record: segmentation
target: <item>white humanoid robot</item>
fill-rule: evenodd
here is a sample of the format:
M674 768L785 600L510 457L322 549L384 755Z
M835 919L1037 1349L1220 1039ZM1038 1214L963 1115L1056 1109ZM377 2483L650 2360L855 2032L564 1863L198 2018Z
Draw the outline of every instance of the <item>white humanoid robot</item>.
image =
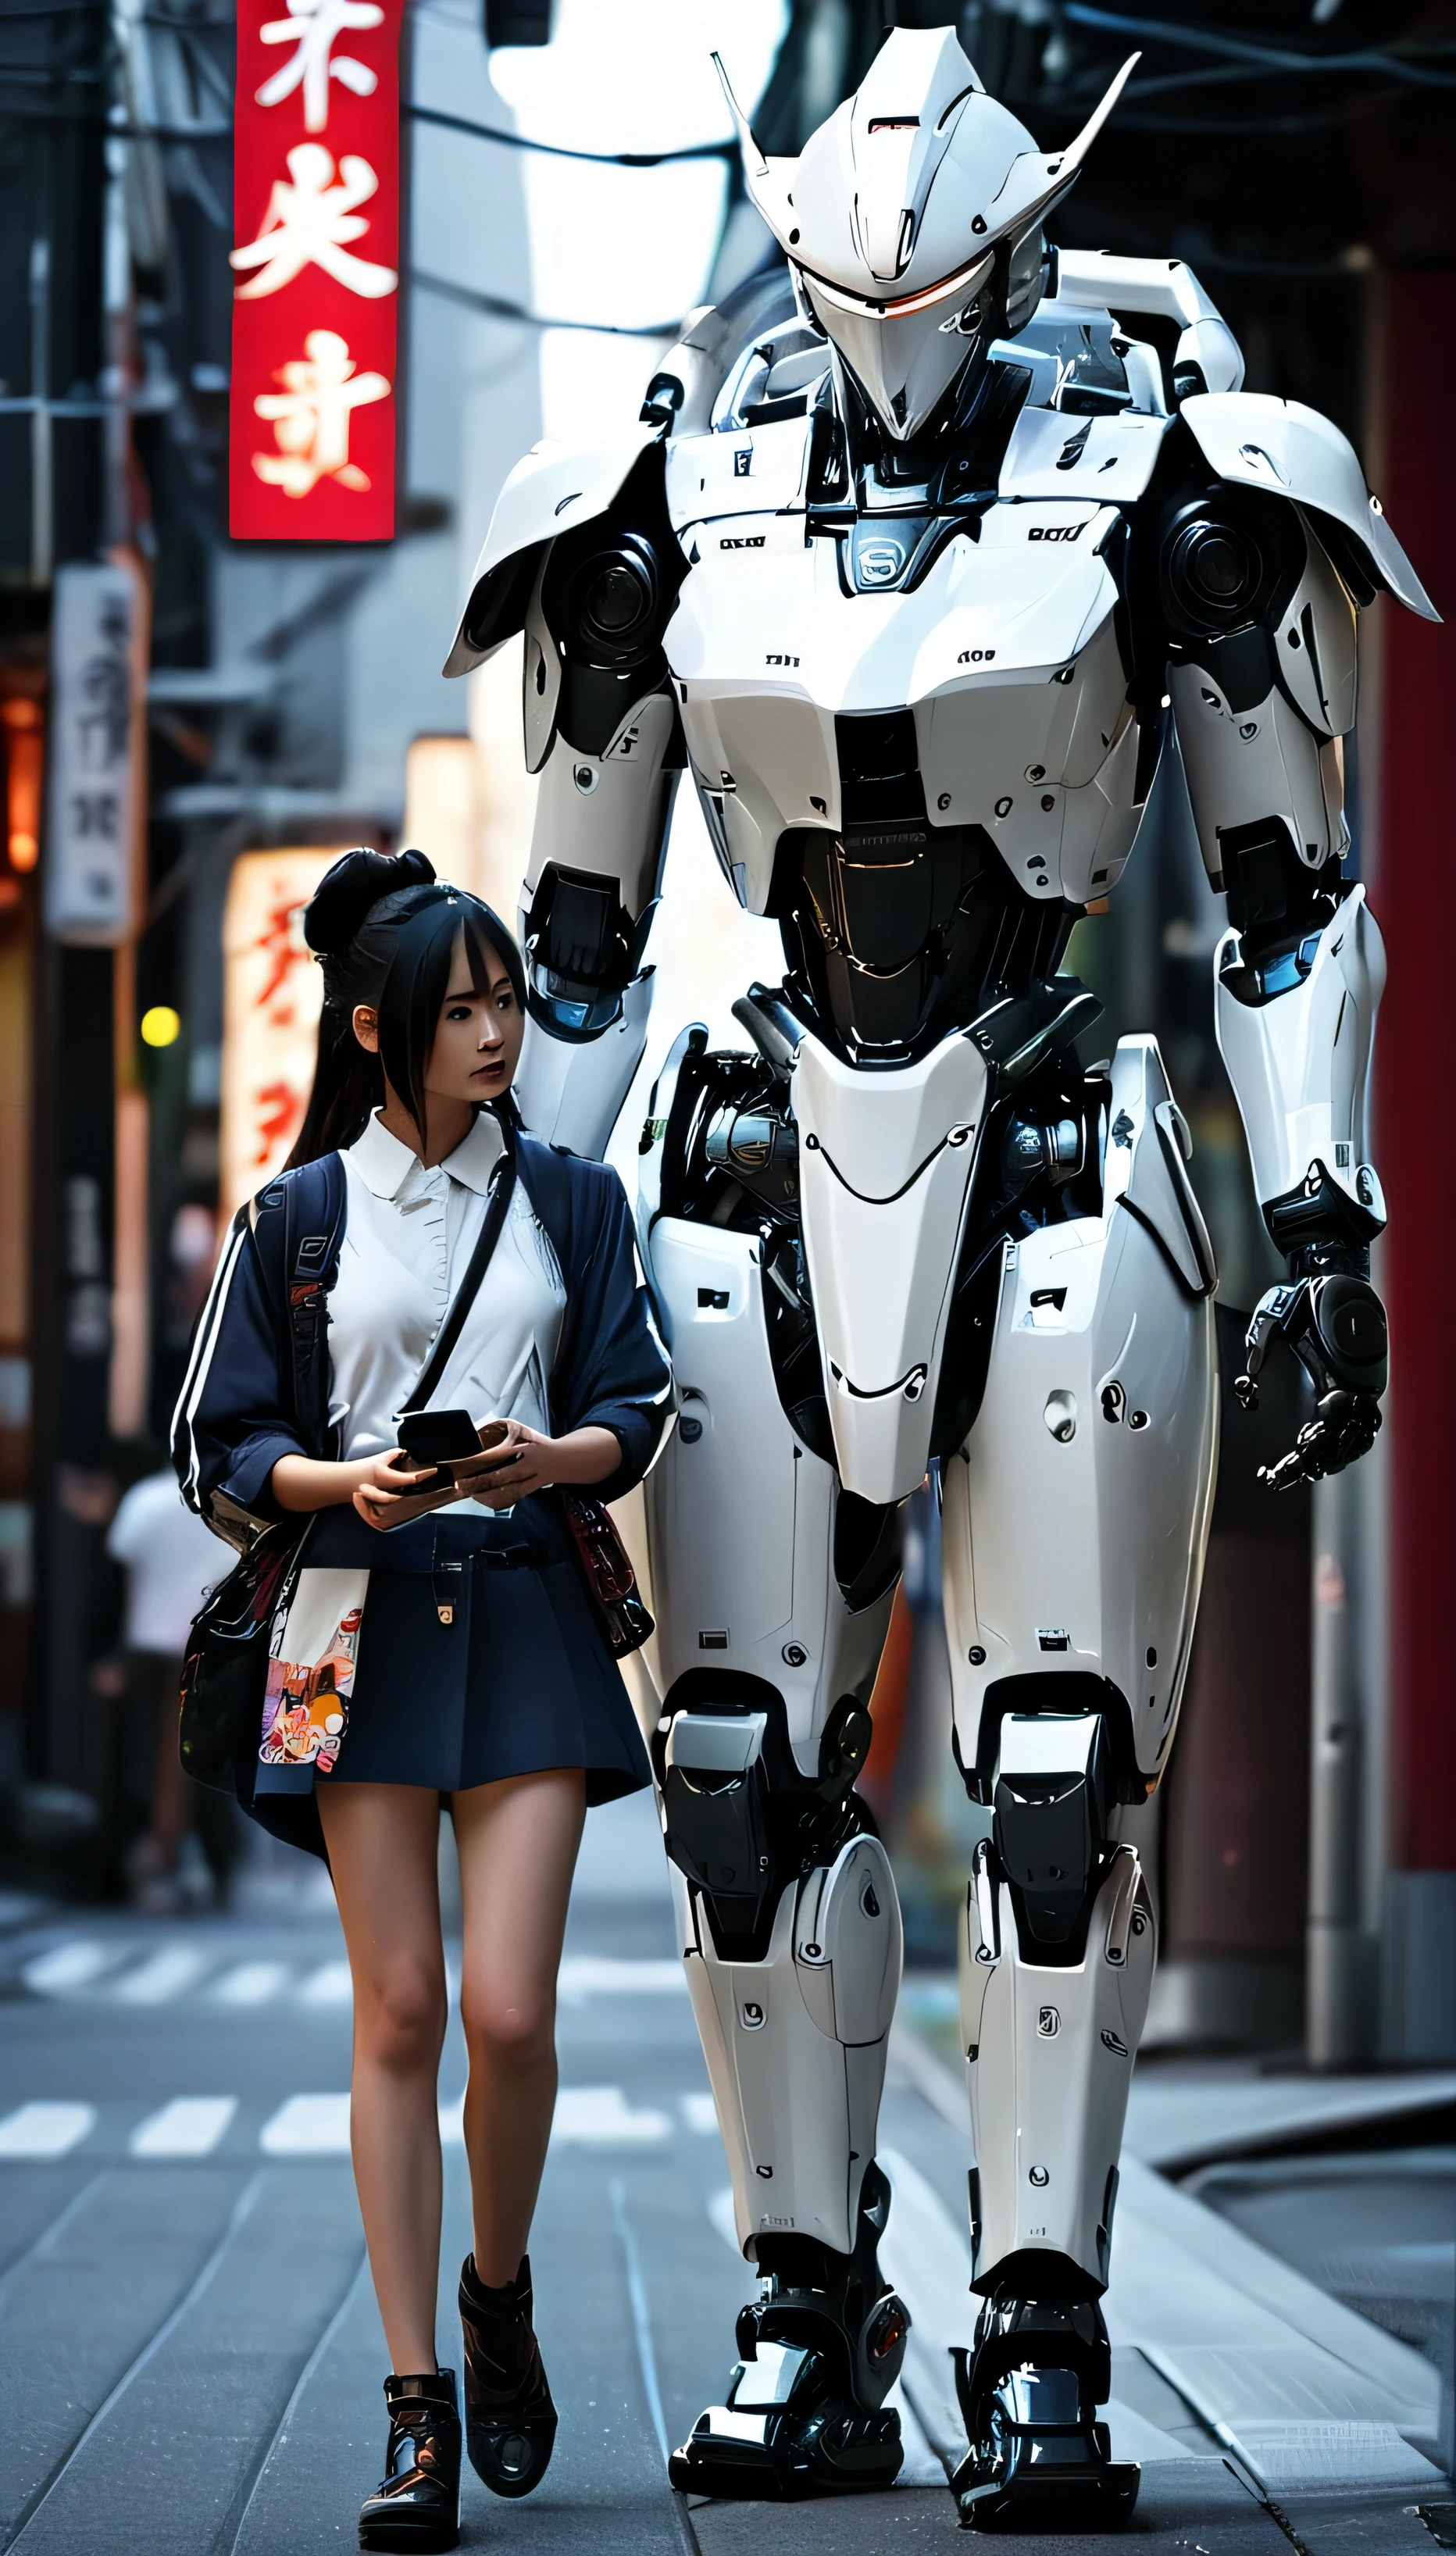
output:
M897 1575L899 1510L937 1459L957 1764L993 1824L968 1881L962 1965L976 2324L960 2372L969 2447L954 2484L967 2522L1104 2523L1132 2509L1139 2473L1108 2456L1105 2289L1125 2106L1153 1969L1153 1925L1137 1854L1117 1826L1165 1768L1192 1637L1216 1467L1215 1264L1185 1168L1190 1139L1151 1037L1086 1071L1074 1048L1098 1006L1058 965L1076 917L1117 885L1173 717L1207 869L1230 914L1214 964L1217 1022L1268 1227L1290 1269L1253 1318L1244 1399L1275 1332L1300 1355L1317 1398L1276 1481L1335 1470L1371 1446L1387 1374L1386 1322L1367 1270L1384 1212L1367 1142L1367 1078L1384 952L1362 889L1343 878L1342 739L1354 723L1357 608L1382 588L1432 613L1343 436L1303 406L1242 391L1239 348L1185 264L1049 250L1041 232L1128 76L1069 148L1050 155L983 88L951 30L895 30L862 84L792 160L766 160L739 116L747 184L788 263L687 323L634 430L588 447L539 447L504 487L446 671L463 673L524 627L527 757L542 786L523 914L532 1013L520 1092L528 1124L585 1153L603 1151L644 1048L653 976L645 961L675 779L690 768L730 893L781 925L788 972L735 1005L750 1046L718 1054L689 1026L667 1057L642 1137L640 1244L675 1366L678 1425L646 1488L663 1693L655 1759L687 1972L759 2298L739 2316L734 2381L671 2462L675 2482L703 2493L783 2496L888 2484L903 2456L890 2391L909 2325L876 2260L890 2196L874 2145L902 1938L892 1869L854 1785Z

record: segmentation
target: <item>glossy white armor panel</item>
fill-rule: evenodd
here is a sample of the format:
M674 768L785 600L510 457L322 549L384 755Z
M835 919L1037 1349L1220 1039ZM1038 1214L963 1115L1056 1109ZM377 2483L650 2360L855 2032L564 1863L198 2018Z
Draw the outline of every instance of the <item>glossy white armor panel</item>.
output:
M1354 448L1333 422L1299 403L1261 393L1210 394L1186 398L1180 413L1213 469L1231 484L1259 488L1322 513L1344 527L1362 548L1375 580L1424 619L1440 619L1366 482Z
M1169 668L1168 678L1178 739L1203 859L1216 890L1225 888L1221 833L1281 818L1304 865L1315 870L1348 848L1349 834L1343 811L1342 768L1334 739L1322 742L1275 688L1258 704L1233 705L1217 678L1190 661Z
M685 1970L729 2163L739 2243L750 2256L761 2234L804 2234L844 2254L851 2250L864 2172L872 2156L889 2030L900 1986L904 1933L889 1858L877 1838L852 1838L830 1865L789 1885L781 1898L766 1959L758 1963L720 1962L706 1918L678 1876L675 1889L684 1926Z
M645 1049L654 988L654 969L648 968L624 989L620 1019L594 1039L572 1043L553 1036L529 1014L522 1055L513 1088L527 1128L541 1139L591 1159L602 1158Z
M1196 363L1208 393L1239 392L1244 378L1243 358L1235 338L1192 270L1181 260L1153 259L1058 248L1056 271L1056 300L1063 305L1176 320L1181 330L1173 352L1172 371Z
M963 1765L976 1763L986 1689L1006 1677L1091 1675L1111 1681L1128 1703L1137 1764L1151 1787L1167 1756L1185 1676L1210 1520L1217 1452L1217 1374L1209 1243L1182 1168L1178 1122L1154 1040L1123 1040L1116 1053L1102 1216L1048 1225L1006 1247L985 1397L964 1449L942 1465L942 1568L955 1728Z
M1029 404L1018 417L1000 469L999 492L1002 503L1089 501L1100 507L1130 505L1143 495L1155 468L1170 419L1129 408L1114 416L1082 417ZM1112 517L1103 515L1088 548L1095 549L1111 528ZM1009 362L1019 361L1015 340L1005 350ZM1031 538L1018 524L1009 537Z
M1237 935L1226 934L1215 956L1216 1027L1220 1049L1240 1107L1261 1204L1285 1197L1304 1181L1314 1162L1322 1163L1331 1180L1362 1207L1384 1217L1379 1186L1370 1162L1369 1080L1375 1017L1387 975L1384 942L1361 885L1353 888L1312 946L1300 953L1308 970L1285 990L1258 1004L1242 1003L1220 971L1223 962L1237 954Z
M637 424L600 445L579 447L549 440L541 441L512 468L497 498L487 536L472 575L472 594L484 579L524 551L538 547L596 518L611 505L636 460L661 432L655 424ZM466 613L461 620L442 672L447 676L462 675L484 661L494 650L474 648L465 636ZM519 618L498 633L497 646L521 626Z
M523 919L546 863L615 880L625 910L636 920L656 893L659 869L677 775L663 765L673 727L672 703L661 692L624 705L621 722L602 755L582 754L556 738L542 767L530 860L522 896Z
M799 1176L802 1226L836 1456L845 1486L877 1504L906 1497L923 1477L958 1243L986 1093L986 1065L972 1042L957 1033L916 1064L871 1075L847 1065L807 1034L797 1050L790 1102L800 1135Z
M977 2224L972 2227L975 2278L984 2283L1006 2255L1044 2248L1069 2257L1098 2283L1106 2283L1117 2167L1133 2065L1146 2020L1155 1952L1153 1921L1135 1849L1120 1847L1093 1903L1083 1959L1072 1967L1037 1964L1034 1946L1020 1945L1010 1889L991 1882L984 1849L978 1850L960 1955L961 2015L976 2165ZM1006 1752L1050 1773L1066 1760L1075 1725L1031 1719L1006 1725Z
M695 778L726 869L749 910L767 910L779 837L788 827L837 827L840 815L835 715L909 705L914 715L930 827L982 824L1030 896L1078 904L1107 891L1121 874L1137 830L1137 732L1115 635L1116 583L1098 548L1118 521L1113 507L1076 502L1065 481L1058 500L993 508L976 543L957 535L911 592L844 595L831 543L805 543L793 517L762 514L704 522L694 535L700 561L684 586L665 640ZM1059 447L1086 427L1120 422L1053 420Z
M849 1614L832 1572L835 1472L798 1442L783 1410L769 1358L757 1237L664 1217L654 1223L644 1252L674 1371L679 1421L645 1485L657 1631L649 1656L661 1694L687 1670L717 1667L764 1678L785 1698L789 1741L801 1773L817 1774L819 1737L828 1711L845 1694L868 1700L887 1631L893 1591L857 1614Z

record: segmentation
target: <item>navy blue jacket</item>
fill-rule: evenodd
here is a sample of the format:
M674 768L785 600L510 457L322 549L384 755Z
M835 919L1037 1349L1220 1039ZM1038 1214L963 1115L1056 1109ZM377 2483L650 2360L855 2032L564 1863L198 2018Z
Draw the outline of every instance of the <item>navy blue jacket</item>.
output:
M299 1244L308 1251L307 1229L332 1224L312 1257L323 1283L332 1283L343 1229L343 1180L336 1156L283 1175L235 1218L199 1327L174 1423L173 1456L186 1502L236 1545L282 1514L269 1487L273 1467L285 1454L333 1457L326 1426L327 1368L302 1394L298 1391L289 1299L299 1299ZM566 1294L565 1314L548 1389L550 1429L557 1436L591 1424L613 1431L623 1451L619 1470L592 1488L595 1498L614 1501L643 1478L655 1455L670 1406L670 1371L638 1274L630 1210L615 1171L517 1133L517 1175L556 1253Z

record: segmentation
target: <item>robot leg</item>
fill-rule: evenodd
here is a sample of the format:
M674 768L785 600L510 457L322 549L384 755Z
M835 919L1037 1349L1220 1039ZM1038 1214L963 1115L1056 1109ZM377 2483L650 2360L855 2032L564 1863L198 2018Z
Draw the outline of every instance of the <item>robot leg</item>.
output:
M674 1868L687 1977L732 2176L738 2240L760 2274L760 2297L737 2320L738 2364L724 2404L708 2408L670 2464L673 2483L686 2491L744 2497L785 2497L889 2485L902 2463L899 2415L883 2403L903 2362L909 2318L876 2259L891 2195L874 2157L877 2114L902 1960L901 1914L888 1859L853 1785L872 1736L866 1707L885 1637L898 1568L898 1515L843 1496L831 1466L788 1416L766 1313L765 1263L774 1257L756 1216L741 1229L696 1218L691 1162L658 1186L661 1148L672 1161L682 1117L714 1139L701 1085L757 1072L750 1060L703 1059L699 1032L667 1061L649 1123L659 1131L644 1183L643 1249L675 1364L680 1425L645 1485L657 1612L656 1671L664 1702L653 1748L667 1847Z
M986 1392L966 1447L944 1465L943 1548L958 1758L973 1795L993 1809L993 1835L977 1851L967 1912L961 1999L976 2162L971 2181L975 2288L983 2300L972 2350L958 2359L959 2389L970 2447L954 2484L967 2524L1067 2528L1116 2522L1133 2509L1139 2470L1113 2464L1097 2408L1111 2388L1102 2309L1128 2087L1149 1998L1154 1948L1153 1918L1135 1851L1115 1840L1115 1809L1153 1791L1170 1748L1196 1612L1216 1461L1216 1373L1206 1234L1172 1157L1179 1127L1153 1042L1125 1041L1115 1063L1103 1216L1048 1226L1005 1249Z

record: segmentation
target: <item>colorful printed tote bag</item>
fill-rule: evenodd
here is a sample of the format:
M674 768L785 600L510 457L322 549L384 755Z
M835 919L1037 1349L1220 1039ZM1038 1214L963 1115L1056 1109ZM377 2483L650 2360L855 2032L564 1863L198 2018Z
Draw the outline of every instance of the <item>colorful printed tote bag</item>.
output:
M366 1569L303 1568L287 1609L281 1610L274 1628L264 1700L260 1761L266 1765L312 1766L321 1774L332 1770L344 1736L370 1574Z

